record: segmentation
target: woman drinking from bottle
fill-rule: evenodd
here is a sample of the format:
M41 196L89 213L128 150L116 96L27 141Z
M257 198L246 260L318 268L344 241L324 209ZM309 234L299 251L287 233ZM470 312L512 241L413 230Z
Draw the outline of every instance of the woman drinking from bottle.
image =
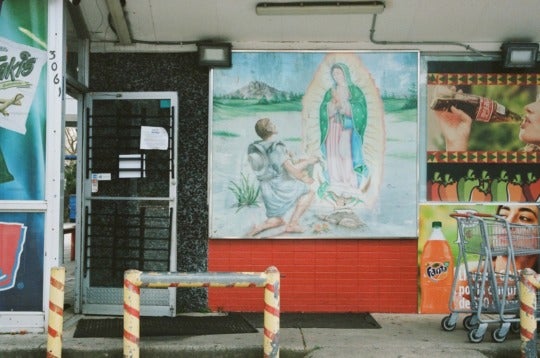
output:
M442 134L444 138L447 151L467 151L473 120L468 114L452 105L448 111L434 110L439 121ZM519 139L526 144L523 150L528 151L540 151L540 93L534 102L530 103L524 107L525 114L523 115L519 131Z

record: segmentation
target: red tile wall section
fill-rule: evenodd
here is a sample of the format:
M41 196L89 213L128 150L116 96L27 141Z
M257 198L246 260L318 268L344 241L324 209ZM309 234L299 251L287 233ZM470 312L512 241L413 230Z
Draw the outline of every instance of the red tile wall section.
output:
M277 266L281 275L281 312L370 312L393 313L417 313L417 239L372 239L350 240L307 239L293 240L237 240L215 239L210 240L208 270L222 272L261 272L270 266ZM209 288L209 305L212 310L235 311L262 311L264 307L264 293L262 288Z

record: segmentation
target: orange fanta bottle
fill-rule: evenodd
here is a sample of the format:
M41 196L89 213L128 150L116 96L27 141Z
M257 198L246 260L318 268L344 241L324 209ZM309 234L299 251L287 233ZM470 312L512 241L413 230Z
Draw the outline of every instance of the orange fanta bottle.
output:
M420 313L449 313L449 303L454 275L454 261L450 247L442 231L442 225L440 221L434 221L432 224L432 231L430 237L425 243L421 257L420 266L420 280L421 294Z

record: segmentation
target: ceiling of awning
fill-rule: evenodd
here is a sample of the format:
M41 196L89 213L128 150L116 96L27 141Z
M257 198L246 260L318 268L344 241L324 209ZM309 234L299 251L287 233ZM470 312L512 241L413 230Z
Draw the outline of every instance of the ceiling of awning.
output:
M90 37L93 51L127 51L139 49L149 50L170 47L181 49L200 41L223 41L232 43L234 48L249 49L259 47L277 48L378 47L389 47L396 48L409 45L421 48L428 48L432 45L466 51L468 46L499 50L501 42L512 41L540 42L539 0L521 0L517 1L499 0L384 0L385 9L381 14L301 15L259 16L255 10L258 0L92 0L73 1L82 15ZM123 26L116 22L119 16L123 17L131 44L121 45L119 39ZM455 42L460 44L444 44Z

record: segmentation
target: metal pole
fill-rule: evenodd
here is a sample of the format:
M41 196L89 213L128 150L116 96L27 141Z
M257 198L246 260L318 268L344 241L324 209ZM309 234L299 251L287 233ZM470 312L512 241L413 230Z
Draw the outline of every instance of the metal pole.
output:
M185 288L208 287L228 287L235 288L264 287L266 280L266 274L263 272L258 273L252 272L209 272L187 273L165 272L142 272L140 277L141 283L141 287L146 288L165 288L172 287Z
M57 358L61 357L62 349L63 319L64 296L65 276L65 267L53 267L51 270L49 300L48 332L47 347L47 358Z
M265 287L264 299L265 303L264 316L264 357L279 358L279 334L280 324L279 320L280 310L280 274L276 267L271 266L263 273L237 273L231 272L213 273L209 272L203 273L150 272L143 272L136 270L127 270L124 274L124 323L123 346L124 358L139 358L140 326L140 287L157 288L180 287L235 287L240 288Z
M126 270L124 276L124 321L123 344L123 348L124 358L139 358L140 325L140 290L141 280L140 282L141 271L135 270Z
M533 270L529 268L527 268L522 271L521 278L519 285L520 289L520 314L521 358L537 358L536 336L537 324L535 315L536 309L536 291L540 286Z
M266 280L264 298L265 303L264 316L264 336L263 340L264 356L266 358L279 358L280 320L280 274L277 268L272 266L265 271L267 279Z

